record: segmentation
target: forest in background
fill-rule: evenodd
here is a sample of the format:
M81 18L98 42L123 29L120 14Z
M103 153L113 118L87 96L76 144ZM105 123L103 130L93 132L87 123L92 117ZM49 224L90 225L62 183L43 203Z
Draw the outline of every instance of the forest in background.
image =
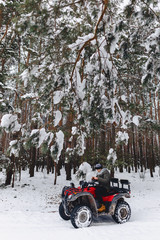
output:
M66 180L71 180L71 169L75 171L84 160L93 165L99 161L114 173L114 169L119 168L121 172L125 167L129 173L131 170L144 172L148 168L152 177L156 166L160 166L160 31L160 3L156 0L42 0L0 0L0 135L0 163L1 171L6 171L6 185L10 184L14 185L14 177L18 172L20 179L21 170L29 170L30 176L34 177L34 171L42 171L46 167L48 173L54 172L54 184L62 166L66 166Z

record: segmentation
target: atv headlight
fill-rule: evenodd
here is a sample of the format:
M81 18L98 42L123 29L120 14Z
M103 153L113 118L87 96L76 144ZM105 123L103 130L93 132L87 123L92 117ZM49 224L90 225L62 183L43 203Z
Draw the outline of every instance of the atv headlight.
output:
M72 197L72 195L70 195L69 194L68 199L71 199Z

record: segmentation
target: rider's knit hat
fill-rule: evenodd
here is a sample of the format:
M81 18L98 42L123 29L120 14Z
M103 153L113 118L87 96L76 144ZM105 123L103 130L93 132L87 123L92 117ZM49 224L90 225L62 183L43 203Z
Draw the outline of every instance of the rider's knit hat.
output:
M102 169L102 165L99 163L98 163L95 165L95 169Z

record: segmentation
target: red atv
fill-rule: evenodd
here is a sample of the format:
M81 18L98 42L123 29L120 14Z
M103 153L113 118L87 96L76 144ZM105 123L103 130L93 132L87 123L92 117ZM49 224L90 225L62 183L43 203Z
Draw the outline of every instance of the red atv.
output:
M130 219L131 215L131 211L130 207L128 203L124 201L124 198L130 198L130 184L128 180L119 180L116 178L112 178L110 182L111 184L110 191L106 193L106 194L103 198L104 203L106 208L105 212L98 213L99 204L96 199L95 191L97 184L96 182L86 182L80 181L80 187L76 188L72 182L70 187L65 186L62 191L62 201L59 207L59 213L61 217L65 220L71 220L72 225L76 228L87 227L92 223L93 217L97 217L101 215L109 215L113 218L116 223L125 223ZM119 181L121 185L119 188Z

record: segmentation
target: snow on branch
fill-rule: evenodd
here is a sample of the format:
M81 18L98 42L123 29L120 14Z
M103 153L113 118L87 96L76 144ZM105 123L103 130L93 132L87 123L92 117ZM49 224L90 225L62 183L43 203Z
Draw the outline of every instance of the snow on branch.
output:
M128 144L129 136L127 132L123 132L119 131L117 132L116 143L124 142L126 145Z
M10 142L9 145L9 150L8 148L10 156L14 155L15 157L19 157L20 148L20 144L18 140L14 140Z
M19 125L17 118L18 119L17 115L16 114L14 115L10 114L6 114L2 117L1 122L1 127L4 128L4 129L8 134L9 132L14 133L20 131L21 127L20 123Z
M64 138L64 134L60 129L56 134L55 143L56 144L52 145L50 149L52 157L53 157L55 162L58 162L62 151L63 150Z
M84 48L94 40L96 40L97 36L97 33L98 27L100 23L103 19L103 18L108 6L108 0L105 0L102 6L102 11L100 16L98 20L94 30L94 34L88 35L91 37L87 38L89 37L87 36L86 40L87 39L82 45L78 52L78 53L73 69L71 75L70 82L71 80L71 84L72 86L72 82L74 73L77 63L79 60L82 52Z
M43 143L46 142L48 143L48 147L49 146L52 140L54 135L52 134L54 133L49 132L47 133L45 129L46 128L41 128L43 129L38 130L40 129L36 129L32 130L31 135L30 133L30 138L33 144L36 145L37 148L40 148Z

